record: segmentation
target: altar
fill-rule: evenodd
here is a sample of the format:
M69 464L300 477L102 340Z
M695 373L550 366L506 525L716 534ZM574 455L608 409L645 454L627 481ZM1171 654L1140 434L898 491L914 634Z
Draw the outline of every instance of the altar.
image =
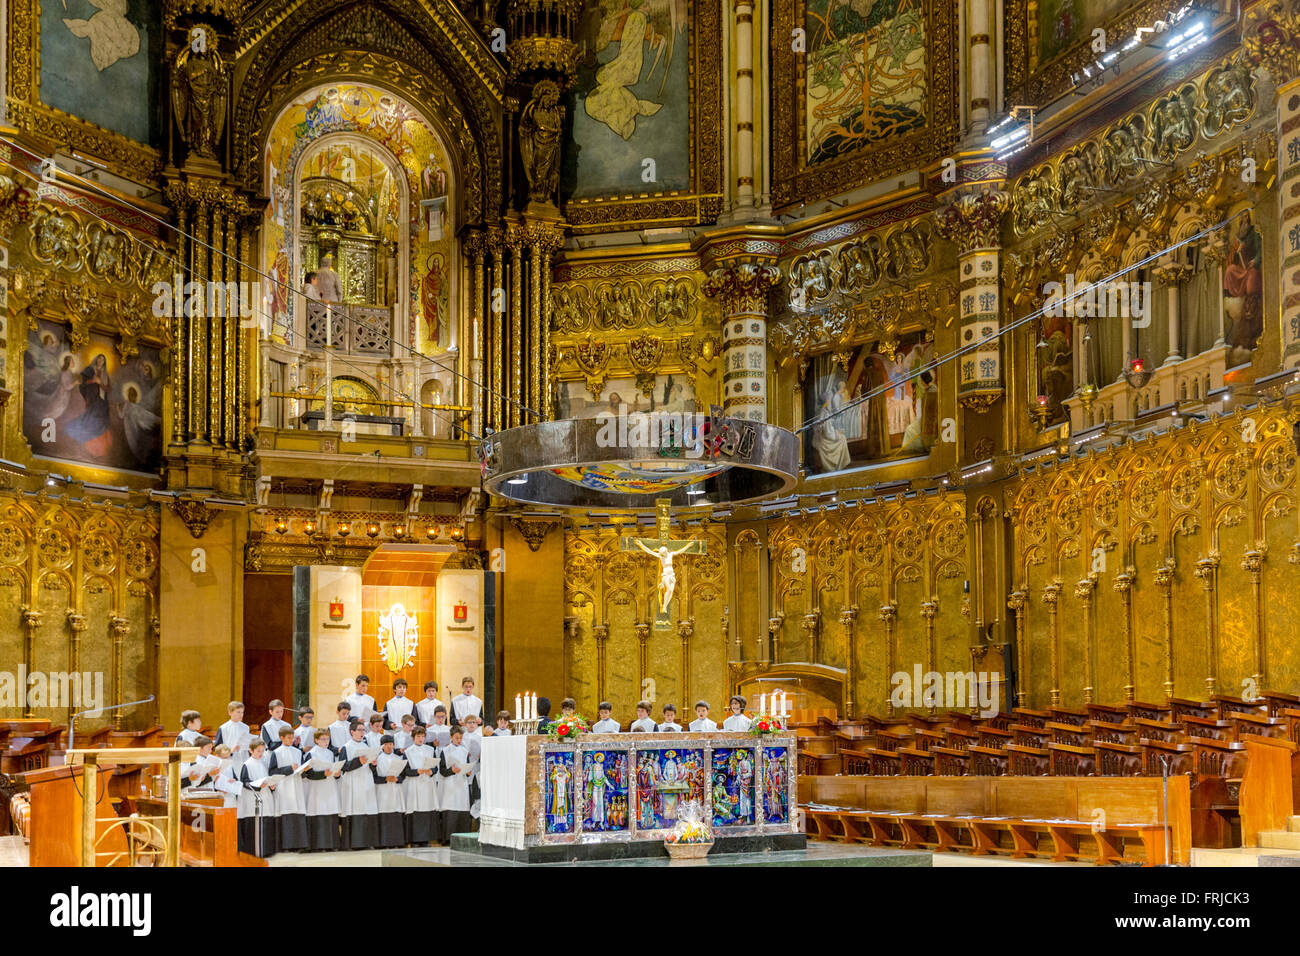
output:
M654 855L662 852L662 842L688 802L697 802L714 829L716 853L730 844L734 849L794 848L804 841L796 811L796 745L793 733L756 737L744 732L707 733L623 733L583 735L576 743L558 743L543 735L484 738L482 747L480 841L483 852L537 861L558 858L544 848L591 851L615 843L618 856Z

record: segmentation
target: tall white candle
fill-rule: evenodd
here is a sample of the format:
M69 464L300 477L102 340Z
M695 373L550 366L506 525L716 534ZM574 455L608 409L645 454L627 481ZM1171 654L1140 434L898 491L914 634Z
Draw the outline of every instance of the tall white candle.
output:
M534 720L538 719L537 704L537 697L536 693L531 693L529 709L530 715L529 719Z
M517 694L515 698L515 720L521 720L525 719L522 715L522 699L520 694Z
M767 712L766 709L766 693L761 693L759 697L759 709L758 707L759 716L765 716Z

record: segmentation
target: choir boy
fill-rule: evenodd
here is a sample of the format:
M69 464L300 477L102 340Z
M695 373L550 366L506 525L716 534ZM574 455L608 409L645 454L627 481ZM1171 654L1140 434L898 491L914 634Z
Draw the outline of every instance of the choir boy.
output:
M375 780L378 827L378 847L384 848L404 846L406 841L405 828L405 810L402 784L406 761L394 752L395 744L392 735L384 734L381 739L381 751L376 760L374 775Z
M250 731L247 724L243 722L244 706L242 702L232 701L228 704L228 714L230 719L218 728L216 743L231 747L236 776L249 754Z
M336 711L337 715L336 721L329 725L330 746L337 754L351 738L350 730L351 726L351 706L346 700L337 705Z
M729 702L731 713L723 722L723 731L748 731L752 720L743 713L746 702L746 698L736 695L731 697Z
M621 729L619 722L612 719L612 703L603 700L598 706L598 719L591 727L593 733L618 733Z
M706 701L700 699L695 706L695 711L698 718L690 723L689 728L690 732L711 732L717 730L717 724L708 717L710 707Z
M272 752L280 746L280 729L292 726L282 719L286 707L281 700L277 699L271 701L268 705L270 717L261 725L260 732L261 738L267 747L268 751Z
M322 728L314 731L313 737L314 745L303 757L312 762L313 768L305 771L303 784L309 847L314 851L338 849L340 816L339 793L341 772L331 769L337 758L330 746L330 730Z
M511 719L509 712L505 710L500 710L496 718L496 726L492 731L492 736L508 736L512 735L512 730L510 725Z
M399 678L393 684L394 696L387 701L385 708L386 727L391 728L400 727L403 717L414 713L415 702L406 696L408 686L406 680Z
M303 759L302 753L294 743L294 730L286 724L278 730L280 740L279 745L270 755L270 774L280 777L275 792L278 828L278 850L300 851L309 848L309 834L306 818L306 806L301 775L297 771Z
M413 732L413 743L407 748L404 756L408 762L402 787L405 810L407 840L410 844L418 846L441 841L440 808L438 792L439 776L439 763L435 749L425 743L427 730L422 726L416 726Z
M351 716L365 721L376 710L374 698L368 693L369 679L367 675L360 674L355 677L353 693L349 694L346 699L351 707Z
M181 714L182 730L178 735L174 744L175 747L194 746L197 738L201 736L201 717L199 712L195 710L186 710Z
M414 714L408 713L401 718L401 729L393 734L395 749L397 753L402 754L412 743L412 735L417 723Z
M440 749L446 746L450 741L451 726L447 723L447 712L444 705L438 704L433 712L431 724L427 725L427 743L431 746Z
M277 782L270 774L269 760L264 742L255 738L249 745L248 755L240 769L239 779L242 785L237 806L237 844L240 851L265 858L273 855L277 849L276 806L274 792ZM260 848L257 842L260 834Z
M369 726L369 730L365 735L366 745L370 747L379 747L381 743L381 739L384 735L384 714L377 712L371 714L368 721Z
M451 705L451 724L455 726L463 723L466 716L473 714L477 716L482 720L483 712L483 701L474 694L475 682L473 676L466 676L461 680L462 693L452 698Z
M219 762L214 765L211 759L214 742L205 736L198 736L186 746L196 746L200 749L197 759L192 763L181 763L180 773L183 788L211 788L219 773Z
M658 728L656 724L650 716L651 704L647 701L642 700L636 705L637 717L638 719L631 724L631 731L651 733L656 732Z
M663 709L663 720L658 727L658 732L672 732L677 733L682 732L682 726L676 722L676 707L672 704L666 704Z
M463 744L463 729L458 726L452 726L448 745L442 748L439 767L442 778L440 801L442 820L442 838L449 843L454 833L469 832L472 827L470 789L471 780L474 770L468 751Z
M295 730L294 743L304 754L313 747L316 728L313 726L314 720L314 709L305 706L299 713L300 724Z
M376 788L370 757L357 752L369 749L365 740L365 726L360 719L352 721L349 741L341 750L338 756L345 761L339 783L339 795L341 828L340 849L361 849L375 846L378 838Z
M565 697L561 703L561 719L572 718L576 712L576 701L570 697Z
M232 763L229 759L231 755L231 749L223 744L213 746L212 755L221 760L222 764L214 784L216 790L223 794L223 808L237 808L239 796L242 790L242 784L236 778Z
M425 697L416 704L416 711L417 723L427 726L432 723L435 708L442 706L437 696L439 687L436 681L430 680L425 683L424 688Z

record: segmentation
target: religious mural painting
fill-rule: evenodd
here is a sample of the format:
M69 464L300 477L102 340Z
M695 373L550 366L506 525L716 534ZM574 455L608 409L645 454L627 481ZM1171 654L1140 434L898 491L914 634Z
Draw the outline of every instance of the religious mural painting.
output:
M938 0L774 0L772 36L796 36L796 44L772 44L773 201L778 206L857 187L865 181L945 152L956 139L957 90L951 63L955 58L955 6Z
M343 301L372 304L382 290L393 291L398 279L385 273L385 263L404 243L409 259L405 307L412 320L409 346L425 353L446 350L450 332L450 283L453 236L450 205L454 190L449 157L437 131L410 103L388 92L363 85L344 83L314 88L296 97L277 117L266 145L269 202L263 228L263 267L272 280L273 337L291 344L297 295L307 270L317 268L326 253L335 255L334 267L344 276ZM288 248L296 219L304 233L319 224L329 225L332 216L343 235L338 248ZM373 246L375 266L370 270L355 268ZM326 136L338 137L317 151L311 148ZM295 201L295 175L302 185Z
M1035 24L1038 34L1037 63L1046 63L1085 39L1091 39L1092 31L1131 4L1134 0L1038 0L1036 11Z
M584 4L579 30L579 63L573 117L570 167L575 167L575 197L671 191L690 187L691 33L688 27L692 3L686 0L590 0Z
M570 752L546 752L544 759L544 769L545 829L547 834L566 834L574 832L575 825L574 802L574 754Z
M1249 361L1251 352L1255 349L1263 332L1264 315L1263 276L1263 244L1259 230L1252 213L1247 212L1230 226L1225 237L1226 250L1222 271L1222 291L1224 304L1225 338L1232 351L1229 364L1236 365Z
M146 0L47 0L40 4L39 91L41 102L143 144L154 144L160 136L160 118L157 110L140 108L140 104L158 101L162 47L156 4Z
M753 749L718 748L712 752L712 803L713 825L717 827L753 825L755 821L755 784L757 778L755 764L756 755Z
M582 755L583 818L582 823L583 832L603 832L626 831L629 826L629 753L625 751L590 751Z
M818 355L812 359L804 391L804 420L819 422L805 433L810 446L805 456L811 473L827 473L845 470L874 461L927 455L937 436L937 377L934 368L933 343L923 331L901 336L896 343L868 343L844 353Z
M817 165L854 150L924 127L926 119L926 31L923 4L918 0L808 0L804 15L809 61L806 80L805 105L807 120L804 131L808 165Z
M762 790L763 822L770 824L775 823L785 823L789 818L789 750L783 747L764 747L763 753Z
M161 462L163 367L158 349L143 347L123 362L110 337L92 332L80 347L71 343L63 326L38 319L28 333L28 344L24 353L23 412L24 433L34 454L73 463L134 472L156 472Z
M637 830L670 828L678 818L684 805L691 800L702 803L706 792L707 768L703 749L694 748L687 749L668 748L660 750L644 750L637 754Z

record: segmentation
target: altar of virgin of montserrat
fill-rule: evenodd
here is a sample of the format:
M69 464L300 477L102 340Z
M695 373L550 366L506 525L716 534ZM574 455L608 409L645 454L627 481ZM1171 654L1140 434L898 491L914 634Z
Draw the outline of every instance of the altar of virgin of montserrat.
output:
M361 672L381 702L401 676L417 700L430 680L446 701L472 676L488 718L533 692L593 718L603 700L626 725L637 702L674 703L684 726L706 700L720 725L731 697L786 691L800 722L932 717L954 711L1120 714L1137 702L1277 699L1258 711L1277 721L1300 690L1300 525L1295 442L1300 371L1300 5L1242 0L1240 14L1174 0L1098 0L1068 8L1025 0L359 0L167 0L114 7L7 0L0 149L0 659L13 674L0 717L66 726L81 704L55 692L59 673L103 681L100 704L133 703L77 722L78 732L176 730L189 707L215 728L237 699L256 725L270 700L313 709L324 727ZM525 506L484 488L484 441L537 422L713 412L715 419L768 423L798 435L794 489L743 504L701 495L670 513L671 536L701 543L678 561L665 613L660 564L620 540L655 536L655 509ZM638 475L579 474L578 481L636 484ZM969 700L951 700L952 674L968 676Z

